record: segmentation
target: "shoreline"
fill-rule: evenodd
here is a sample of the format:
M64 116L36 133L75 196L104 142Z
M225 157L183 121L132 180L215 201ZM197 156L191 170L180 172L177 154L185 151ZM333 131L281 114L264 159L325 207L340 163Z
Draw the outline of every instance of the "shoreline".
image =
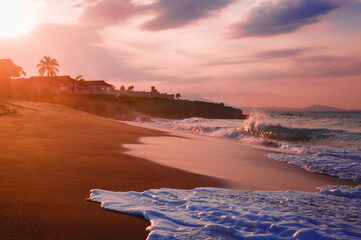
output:
M151 126L143 126L146 128L166 132L167 136L151 137L141 137L140 142L144 144L127 144L122 147L129 149L125 152L132 156L140 157L162 165L184 170L188 172L214 177L225 180L226 184L226 188L238 190L267 191L286 191L291 190L296 191L317 192L316 187L331 185L359 185L359 183L349 180L342 179L332 176L308 171L298 166L279 161L266 157L267 154L277 152L269 149L247 146L228 139L216 137L200 135L195 133ZM130 124L134 126L140 126L135 124Z
M89 197L89 191L96 188L111 191L135 191L140 192L151 189L165 188L189 189L200 187L215 187L224 188L228 187L227 182L222 179L189 172L155 163L150 159L132 156L125 152L124 144L134 144L142 147L141 138L154 138L160 140L168 136L164 130L158 131L147 128L128 125L108 118L104 118L55 104L0 99L0 104L6 111L0 117L0 158L0 215L2 222L0 229L0 239L65 239L69 238L84 239L112 239L120 237L126 239L146 239L148 234L145 230L150 223L139 217L106 211L98 205L85 200ZM253 152L247 148L248 155L243 155L243 159L251 156ZM266 159L268 164L273 160ZM256 163L255 168L259 168Z
M131 126L69 108L61 105L13 100L0 100L0 104L6 111L0 117L0 161L0 215L2 222L0 229L0 239L115 239L120 237L126 239L146 239L147 235L145 228L151 224L143 219L138 217L105 211L97 204L87 201L90 189L99 188L115 191L143 191L148 189L165 187L187 189L204 186L223 187L221 180L159 165L143 159L126 155L123 148L119 148L119 144L128 143L137 143L140 136L162 136L162 132Z

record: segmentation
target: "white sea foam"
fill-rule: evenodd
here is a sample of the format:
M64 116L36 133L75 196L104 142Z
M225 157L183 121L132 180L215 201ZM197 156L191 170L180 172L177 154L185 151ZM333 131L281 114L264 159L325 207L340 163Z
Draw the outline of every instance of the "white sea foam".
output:
M315 147L309 147L310 149L306 146L304 147L295 148L298 150L298 154L280 154L274 153L266 154L269 158L299 166L307 170L312 172L316 172L344 179L351 180L358 182L361 182L361 149L339 149L327 147L317 147L317 152Z
M192 118L181 120L175 120L159 119L152 123L139 123L154 126L192 132L198 134L235 140L240 143L254 147L270 149L284 153L282 154L269 154L268 156L275 160L286 162L300 166L307 170L350 180L361 182L361 123L360 119L361 113L275 113L271 114L263 113L253 115L248 120L224 120L197 118Z
M361 187L339 186L325 186L323 187L318 187L317 189L320 193L330 195L340 196L345 197L352 198L361 199Z
M96 189L92 190L89 200L101 203L103 208L129 214L141 216L150 221L152 225L146 229L149 231L148 239L276 239L296 239L300 240L327 239L361 239L361 218L360 214L361 204L361 187L347 187L324 187L319 189L321 193L293 192L295 191L279 192L244 191L213 188L199 188L191 190L164 189L150 190L141 193L137 192L113 192Z

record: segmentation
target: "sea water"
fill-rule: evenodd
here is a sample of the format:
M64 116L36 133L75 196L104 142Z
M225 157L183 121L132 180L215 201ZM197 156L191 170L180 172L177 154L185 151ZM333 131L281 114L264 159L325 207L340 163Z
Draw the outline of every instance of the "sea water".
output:
M293 113L285 112L283 113L252 113L248 119L244 120L224 120L197 118L197 117L180 120L154 119L153 123L139 123L139 124L173 129L191 132L199 134L233 140L239 143L254 147L270 149L279 153L268 153L268 157L272 159L297 165L309 171L316 172L358 182L361 182L361 112L307 112Z
M361 187L320 187L318 193L294 192L295 191L279 192L243 191L214 188L200 188L189 190L167 189L156 189L143 192L112 192L96 189L92 190L89 200L100 203L103 208L128 214L137 215L143 217L151 222L151 226L147 228L149 233L148 239L267 239L296 239L300 240L331 239L345 240L350 239L361 239Z
M361 185L357 186L320 186L317 193L286 191L244 191L215 188L200 188L188 190L170 189L154 189L143 192L113 192L97 189L93 189L88 200L100 203L103 208L129 214L141 216L150 221L152 225L146 229L150 232L147 239L297 239L301 240L326 239L361 239ZM313 112L311 113L254 113L246 120L221 120L198 118L192 118L180 120L154 119L152 123L139 123L137 124L169 128L230 140L253 147L271 149L277 153L268 154L269 158L297 165L311 171L351 180L361 182L361 112L340 112L330 113Z

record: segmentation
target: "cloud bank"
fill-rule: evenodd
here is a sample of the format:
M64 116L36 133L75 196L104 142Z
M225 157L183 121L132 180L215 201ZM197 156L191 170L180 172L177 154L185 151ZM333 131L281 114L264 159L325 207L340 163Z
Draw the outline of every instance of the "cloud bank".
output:
M252 9L249 14L247 19L240 23L235 24L232 29L232 35L234 38L256 36L261 37L277 35L295 31L306 25L314 24L320 21L323 16L336 9L344 5L349 3L349 1L329 0L283 0L277 1L267 0Z
M88 5L83 8L83 12L81 18L80 18L82 22L89 23L97 25L106 26L110 26L119 24L135 16L140 14L144 14L148 9L147 7L136 5L128 1L122 0L121 1L117 0L103 0L94 4Z
M235 0L158 0L153 3L145 5L134 4L130 1L122 0L102 0L94 4L87 5L83 8L83 12L81 17L81 21L87 23L104 26L110 26L119 24L133 17L148 14L150 13L154 15L154 18L144 23L142 29L150 31L156 31L181 27L189 24L195 21L212 16L220 11Z
M160 0L154 5L154 9L156 13L156 17L143 25L143 29L153 31L175 28L184 26L194 21L211 16L230 4L233 0L175 0Z

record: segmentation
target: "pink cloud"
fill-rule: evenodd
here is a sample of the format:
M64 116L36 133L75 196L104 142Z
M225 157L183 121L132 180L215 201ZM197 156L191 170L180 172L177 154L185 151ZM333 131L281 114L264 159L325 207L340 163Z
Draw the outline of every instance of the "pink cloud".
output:
M81 18L82 22L105 26L110 26L119 24L133 17L150 13L155 15L154 19L144 23L141 27L145 30L154 31L182 27L201 19L210 17L224 8L235 0L175 0L158 0L152 4L144 5L138 5L134 4L130 1L108 0L102 0L94 5L85 6Z
M81 22L89 23L97 25L106 26L116 25L125 21L135 16L140 14L144 14L148 9L148 7L141 6L133 4L129 1L121 0L123 1L115 0L103 0L98 2L94 5L85 6L81 18Z
M60 66L60 74L67 74L74 75L82 74L89 78L93 78L110 79L115 78L120 80L135 81L152 77L144 71L142 71L141 67L137 68L131 67L121 61L121 57L122 53L100 46L101 42L101 36L91 27L62 24L40 24L27 36L23 36L16 39L0 39L0 44L2 49L0 58L9 57L13 59L27 71L31 75L37 74L35 66L43 55L48 55L59 60Z
M340 7L349 3L351 1L329 0L291 0L293 1L284 0L276 1L268 0L255 7L249 12L248 17L245 21L235 24L232 28L232 36L236 38L241 37L257 36L261 37L272 36L296 31L300 29L301 27L319 22L323 16Z
M81 74L87 79L104 79L118 85L129 83L131 84L150 81L155 82L167 82L180 83L201 82L207 80L199 77L195 78L180 76L175 76L171 73L167 74L157 74L152 72L157 67L151 66L139 65L135 67L128 64L125 60L132 53L125 53L103 46L102 38L94 27L90 26L65 24L49 24L39 24L29 35L25 35L15 39L0 39L1 52L0 53L0 58L9 58L14 59L16 63L23 67L26 72L30 75L37 75L36 65L43 55L48 55L57 59L60 65L60 75L68 75L75 76Z
M220 11L231 3L232 3L232 0L184 0L180 1L168 0L160 0L154 5L154 9L156 13L156 17L146 23L141 27L146 30L155 31L181 27L189 24L200 19L209 17Z

